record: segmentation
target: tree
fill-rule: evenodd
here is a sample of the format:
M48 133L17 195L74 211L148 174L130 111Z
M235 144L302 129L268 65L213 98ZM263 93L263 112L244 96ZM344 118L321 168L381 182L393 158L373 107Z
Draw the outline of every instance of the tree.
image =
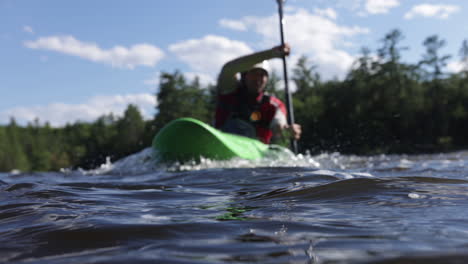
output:
M320 96L321 78L317 71L317 66L309 63L308 58L303 55L298 61L298 62L293 69L292 79L297 89L294 94L293 99L293 103L295 111L296 122L302 124L303 136L300 142L299 147L306 149L310 149L317 144L312 143L317 139L317 132L318 122L324 110L322 97Z
M447 60L452 57L449 55L440 55L440 49L446 45L446 41L441 39L436 35L427 37L423 43L426 48L426 52L423 56L423 60L418 64L421 66L425 66L429 67L429 71L428 78L431 80L439 80L444 76L443 69L447 64Z
M11 154L10 151L11 151L8 138L7 137L6 129L4 127L0 127L0 171L6 171L11 170L11 166L9 162Z
M205 122L210 122L213 114L209 109L212 101L210 90L201 88L199 82L196 80L189 85L181 73L176 71L174 74L162 73L160 81L159 92L156 94L158 103L157 108L157 113L155 117L155 125L157 129L159 129L169 122L177 118L186 117L193 117Z
M123 117L117 121L116 126L117 131L116 142L118 142L115 149L118 154L119 158L133 153L144 148L143 141L143 136L145 128L145 122L137 106L130 104L125 111Z
M447 93L444 92L442 79L445 75L442 69L447 65L447 60L452 57L449 55L440 55L440 49L444 47L446 44L445 40L441 40L436 34L427 38L423 43L426 48L426 52L423 56L423 60L419 64L424 67L425 66L429 69L428 80L432 81L426 83L427 91L427 96L430 100L427 105L429 116L425 117L429 120L427 129L429 132L428 138L435 139L436 142L446 136L449 128L449 120L444 116L447 110L448 102Z
M465 39L462 43L462 47L460 49L459 54L461 58L462 72L465 78L468 78L468 40Z
M19 128L14 118L11 118L10 121L5 130L4 135L6 139L6 143L3 144L5 148L3 156L3 170L7 171L15 169L26 171L30 169L30 165L26 154L24 151L23 146L21 140L22 136L20 126Z

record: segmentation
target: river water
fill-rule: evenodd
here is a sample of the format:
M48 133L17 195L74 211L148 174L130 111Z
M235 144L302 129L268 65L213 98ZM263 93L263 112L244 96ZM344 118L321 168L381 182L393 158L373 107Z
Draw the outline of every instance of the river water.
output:
M160 164L151 159L151 150L147 149L113 164L109 162L92 171L71 171L35 173L0 173L0 263L307 263L468 263L468 152L409 156L403 155L351 156L334 153L296 156L286 153L255 162L238 160L219 162L204 160L200 163L176 164Z

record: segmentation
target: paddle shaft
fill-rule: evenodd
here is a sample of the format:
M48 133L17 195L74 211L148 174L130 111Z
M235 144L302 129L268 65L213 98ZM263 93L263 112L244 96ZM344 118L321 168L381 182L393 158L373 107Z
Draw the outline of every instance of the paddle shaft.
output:
M283 71L285 87L285 96L287 111L287 116L288 124L291 126L295 123L294 118L294 112L293 107L292 96L289 90L288 79L287 66L286 55L282 55L283 67ZM283 22L283 4L284 0L277 0L278 5L279 17L280 27L281 45L285 45L284 35ZM295 139L291 139L291 147L293 152L294 150L294 153L298 153L298 149L297 142Z

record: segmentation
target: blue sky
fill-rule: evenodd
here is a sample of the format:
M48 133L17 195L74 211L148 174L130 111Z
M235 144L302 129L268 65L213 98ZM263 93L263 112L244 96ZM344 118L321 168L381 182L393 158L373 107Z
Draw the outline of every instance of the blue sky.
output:
M54 127L77 121L92 121L101 115L111 112L120 115L129 103L137 104L146 118L150 118L154 113L159 72L180 70L189 78L198 75L204 83L213 83L222 64L228 60L247 53L273 47L280 42L276 0L172 0L168 1L154 0L125 1L121 0L79 1L47 0L0 0L0 124L7 124L12 115L21 125L33 120L49 121ZM403 44L411 49L403 53L404 61L417 62L425 51L422 43L426 37L436 34L448 42L441 52L454 56L445 70L455 72L461 69L458 52L464 39L468 39L468 32L465 27L468 23L467 12L468 2L464 0L288 0L285 4L285 40L291 44L293 50L288 65L293 66L300 55L305 55L316 65L324 78L343 77L364 46L375 50L386 33L395 28L400 29L405 37ZM274 61L273 68L280 69L280 62Z

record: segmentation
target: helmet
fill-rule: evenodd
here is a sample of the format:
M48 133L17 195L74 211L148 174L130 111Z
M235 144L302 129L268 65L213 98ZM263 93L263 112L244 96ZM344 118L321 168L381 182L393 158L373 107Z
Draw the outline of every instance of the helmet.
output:
M263 61L253 65L248 71L255 69L261 69L265 71L268 77L270 69L270 66L267 60L265 60Z

